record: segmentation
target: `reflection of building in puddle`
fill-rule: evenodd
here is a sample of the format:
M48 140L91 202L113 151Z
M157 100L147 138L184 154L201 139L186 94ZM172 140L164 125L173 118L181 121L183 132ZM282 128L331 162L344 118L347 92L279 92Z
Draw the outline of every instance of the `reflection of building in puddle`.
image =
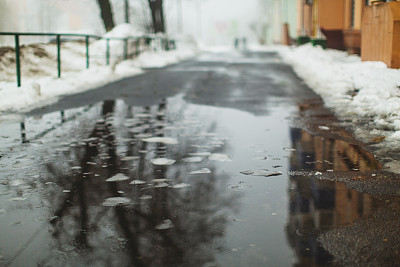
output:
M315 177L297 175L290 178L289 185L289 217L286 230L289 242L294 249L298 259L296 266L324 266L329 265L333 258L317 243L318 234L339 227L350 225L358 218L368 215L378 203L375 199L368 195L346 188L345 184L321 180ZM371 154L359 147L340 140L329 139L311 135L304 130L291 128L292 147L296 150L292 154L290 160L291 171L317 171L321 172L348 171L365 171L379 169L380 165Z
M186 120L180 111L170 111L166 102L154 107L127 107L115 101L105 101L101 115L90 135L83 140L77 140L72 143L68 152L60 153L54 163L47 165L46 176L50 177L59 188L66 189L64 194L59 194L53 190L45 192L55 216L52 220L52 235L55 240L54 254L61 250L74 258L66 261L91 265L93 258L110 266L125 265L128 261L135 266L173 266L184 264L200 266L214 261L214 251L224 250L222 242L226 225L228 221L227 212L235 207L237 194L225 191L227 179L227 175L217 175L216 167L205 158L198 163L188 162L183 160L193 154L221 152L224 148L222 144L215 146L216 137L212 134L204 134L204 128L209 133L215 126L212 121L201 123ZM179 140L178 144L170 145L158 142L149 143L142 140L149 137L169 137ZM177 162L172 165L156 165L151 162L155 158L171 158ZM113 177L118 173L125 174L116 177L130 177L128 181L106 182L109 177ZM207 167L212 172L190 175L190 172ZM42 262L51 264L55 254ZM43 178L44 183L50 178ZM107 262L111 257L114 262ZM136 180L136 184L129 183Z
M291 170L302 170L325 171L333 170L334 171L348 171L352 170L359 171L364 171L381 169L381 164L376 160L372 154L358 146L344 141L320 137L311 135L300 129L292 128L291 133L292 142L293 146L296 150L296 158L292 157L291 166Z

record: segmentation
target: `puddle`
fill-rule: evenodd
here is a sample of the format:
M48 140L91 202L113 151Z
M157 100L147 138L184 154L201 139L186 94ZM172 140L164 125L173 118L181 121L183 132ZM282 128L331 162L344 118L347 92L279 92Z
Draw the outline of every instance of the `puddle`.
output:
M339 254L336 246L329 244L331 232L346 227L356 227L355 222L365 222L378 210L389 207L396 209L397 199L380 199L348 188L345 183L325 179L329 174L355 179L367 173L381 175L381 166L372 155L353 142L348 134L333 124L322 124L318 119L304 124L307 105L294 106L291 101L269 98L268 112L251 113L253 109L222 103L218 107L203 105L203 100L190 102L190 97L177 95L152 106L134 106L122 100L110 100L84 107L46 115L41 118L25 118L23 128L20 121L9 125L10 131L3 146L14 149L2 153L0 181L0 262L13 266L21 266L30 263L43 265L174 266L333 266ZM292 121L301 122L308 127L300 127Z
M14 212L12 207L19 204L21 210L27 212L23 205L32 193L39 199L44 199L46 205L37 211L51 219L44 222L50 230L50 235L42 234L45 242L49 244L46 258L57 258L61 248L51 244L70 244L72 250L80 253L65 252L69 257L64 262L87 262L87 259L103 251L126 260L143 264L164 264L171 261L179 265L192 262L205 264L209 262L225 266L238 265L287 265L311 263L329 267L334 257L322 247L318 240L320 235L338 227L349 226L356 220L367 216L385 202L347 188L343 183L325 181L318 178L318 173L345 171L363 172L380 167L365 150L346 142L312 135L299 128L291 128L288 119L295 110L288 105L272 107L270 116L256 116L241 111L188 104L179 96L151 107L131 107L120 101L105 102L86 114L94 123L89 135L76 135L72 138L66 129L54 130L54 136L45 141L42 151L28 143L26 153L32 148L39 156L52 147L54 154L42 163L29 163L37 166L36 189L12 189L30 182L10 176L3 184L12 192L3 198L11 200L3 206L0 220L9 227L31 227L25 220L38 215L36 211L20 220L8 220ZM113 245L121 235L125 240L123 250L115 251ZM174 254L173 258L159 258L167 250ZM64 142L53 142L58 138ZM111 240L105 244L104 239Z

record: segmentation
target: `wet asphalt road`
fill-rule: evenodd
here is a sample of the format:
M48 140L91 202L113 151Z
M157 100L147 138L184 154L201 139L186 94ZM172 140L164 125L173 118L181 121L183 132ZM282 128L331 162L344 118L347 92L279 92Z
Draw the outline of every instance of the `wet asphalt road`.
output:
M0 265L9 266L398 266L400 245L399 194L398 178L382 170L381 164L352 136L323 104L320 99L296 77L290 67L282 63L276 54L264 52L234 52L202 55L198 58L165 68L150 70L145 74L116 82L95 90L63 98L56 104L35 110L25 115L22 121L2 122L0 142Z

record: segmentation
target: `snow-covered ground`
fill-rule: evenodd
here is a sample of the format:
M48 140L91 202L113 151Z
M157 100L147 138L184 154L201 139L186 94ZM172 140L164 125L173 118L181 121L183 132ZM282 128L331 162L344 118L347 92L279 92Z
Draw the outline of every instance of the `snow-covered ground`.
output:
M22 112L46 104L54 102L62 95L72 94L96 88L107 83L126 77L142 73L144 68L162 67L196 55L196 45L185 42L178 43L178 50L162 51L157 43L153 43L151 47L141 46L141 53L138 57L128 60L122 60L124 42L116 40L110 40L110 65L106 66L106 40L93 40L90 44L89 50L90 58L90 68L86 70L86 50L84 41L73 41L63 42L61 50L62 73L61 78L57 78L57 52L55 44L39 44L23 46L21 50L22 87L17 87L16 80L15 52L12 48L0 47L0 112ZM126 37L143 35L128 24L120 24L104 37ZM132 43L128 50L134 51L136 45ZM3 115L1 120L6 118Z
M400 164L389 158L389 154L397 153L400 149L400 69L389 69L383 62L362 62L359 56L349 55L345 52L334 50L327 50L307 44L299 47L286 47L280 46L272 49L278 51L282 58L293 67L298 76L304 80L306 84L322 97L326 106L336 113L339 118L348 122L357 137L366 143L374 143L374 153L379 156L390 169L395 172L400 172Z

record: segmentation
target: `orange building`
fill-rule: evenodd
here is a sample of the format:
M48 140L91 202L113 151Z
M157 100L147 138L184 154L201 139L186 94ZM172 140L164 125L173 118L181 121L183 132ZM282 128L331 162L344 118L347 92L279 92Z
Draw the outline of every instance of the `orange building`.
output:
M298 25L297 32L299 36L306 36L317 39L321 38L326 38L326 47L335 49L346 50L350 53L361 54L362 60L371 61L381 61L391 68L400 68L400 0L298 0L297 6L298 10Z
M349 52L356 53L360 53L361 39L361 33L362 15L364 8L367 4L366 0L299 0L298 3L299 16L298 25L298 34L313 37L319 37L319 29L327 40L327 47L337 49L343 50L347 49Z

